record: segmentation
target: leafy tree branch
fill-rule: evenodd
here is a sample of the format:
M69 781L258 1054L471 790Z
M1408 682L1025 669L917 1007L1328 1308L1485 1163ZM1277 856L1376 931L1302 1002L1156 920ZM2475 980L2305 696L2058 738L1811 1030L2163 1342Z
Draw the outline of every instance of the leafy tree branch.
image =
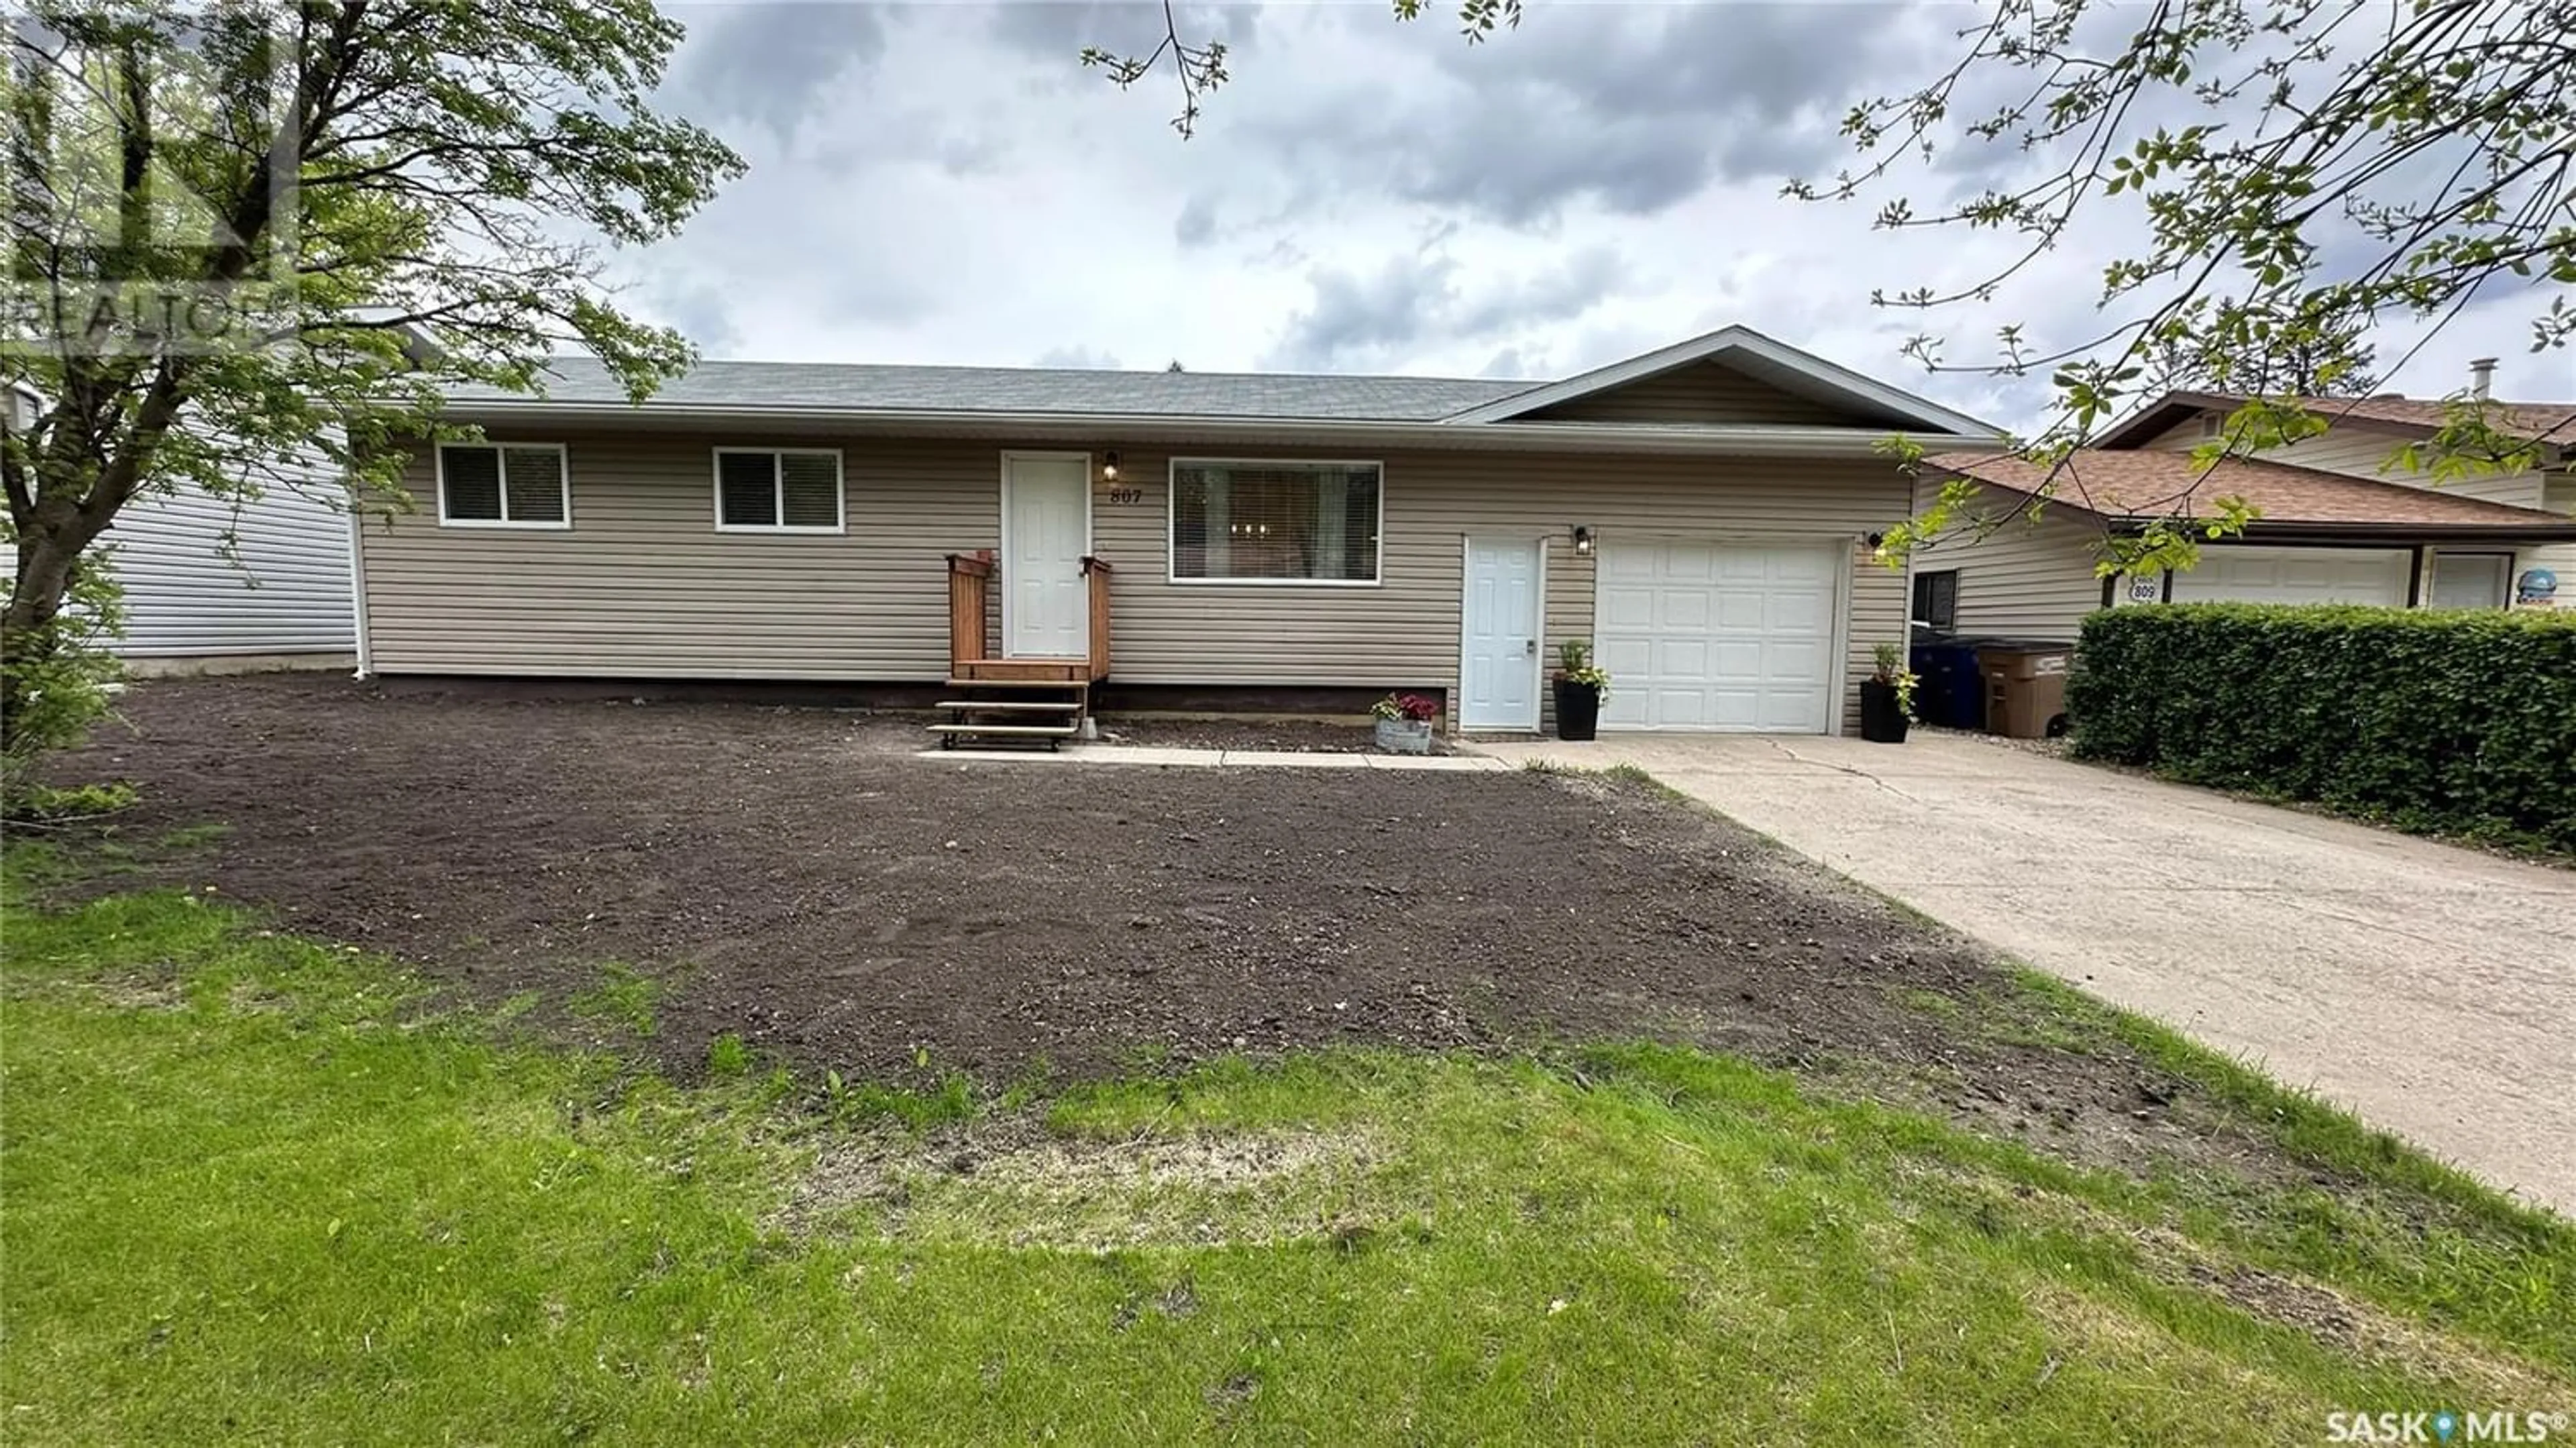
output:
M104 585L97 549L125 506L185 486L239 501L275 485L316 489L338 505L368 510L408 506L399 480L410 449L457 430L436 418L440 397L461 383L531 391L547 356L568 343L593 351L639 399L690 360L684 339L619 311L602 273L605 251L672 235L744 163L715 136L648 105L682 29L647 0L520 0L513 4L307 0L295 5L92 0L24 6L8 36L9 295L0 371L15 403L0 426L0 478L17 559L0 619L0 751L14 766L54 738L29 732L48 686L76 691L80 672L58 666L81 647L63 616L78 587Z
M2197 540L2241 529L2215 481L2226 462L2323 429L2333 403L2376 384L2363 334L2379 320L2411 317L2436 332L2481 292L2527 298L2533 351L2564 348L2576 327L2564 288L2576 283L2576 102L2563 80L2576 56L2576 3L2496 0L2162 0L2141 15L2091 0L1998 0L1984 23L1960 31L1961 55L1928 85L1855 105L1842 129L1868 160L1826 182L1791 182L1789 196L1851 201L1890 188L1908 167L1993 161L2020 179L1923 211L1901 193L1878 203L1881 229L1999 231L2020 243L2001 265L1963 285L1873 294L1874 303L1928 314L1989 303L2062 242L2079 216L2127 208L2143 241L2103 267L2100 328L2038 343L2016 324L1999 327L1992 357L1953 363L1944 336L1927 329L1905 345L1927 369L2012 375L2048 368L2059 400L2055 419L2017 451L2052 467L2044 497L2067 485L2074 451L2141 399L2185 382L2256 395L2197 456L2214 483L2174 499L2162 526L2104 540L2105 568L2188 565ZM2461 395L2437 440L2398 459L2432 473L2527 466L2537 455L2531 438L2499 432L2483 399ZM1894 535L1895 553L1941 533L1958 511L1933 508ZM1970 110L1972 89L2002 98Z

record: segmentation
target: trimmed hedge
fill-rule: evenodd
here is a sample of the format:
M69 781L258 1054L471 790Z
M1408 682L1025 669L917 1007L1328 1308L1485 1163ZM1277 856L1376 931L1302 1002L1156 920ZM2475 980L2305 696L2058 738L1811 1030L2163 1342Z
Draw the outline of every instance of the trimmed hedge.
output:
M2576 612L2428 611L2370 607L2199 604L2104 610L2087 618L2067 692L2073 749L2080 756L2140 766L2190 782L2313 801L2414 829L2518 839L2576 852Z

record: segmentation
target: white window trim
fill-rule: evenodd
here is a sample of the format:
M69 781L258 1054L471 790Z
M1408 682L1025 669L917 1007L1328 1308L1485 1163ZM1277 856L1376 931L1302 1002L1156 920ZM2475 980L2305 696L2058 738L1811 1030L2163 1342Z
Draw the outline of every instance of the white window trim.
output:
M1378 589L1384 586L1384 514L1387 486L1385 466L1381 460L1296 457L1215 457L1195 456L1168 459L1166 478L1166 583L1184 587L1267 587L1353 589ZM1213 466L1261 467L1373 468L1379 478L1371 577L1365 580L1205 577L1184 578L1177 574L1177 471L1181 466Z
M435 448L435 466L440 528L563 531L573 527L573 490L566 444L487 440L478 442L439 442ZM497 519L462 519L449 516L445 472L445 455L452 448L494 449L499 477L500 503L504 517ZM509 518L509 487L507 477L507 453L512 450L553 452L557 456L564 514L560 520L516 520Z
M711 505L715 531L730 533L810 535L845 535L847 520L846 472L841 448L763 446L719 446L711 451ZM827 456L834 462L836 519L833 526L725 523L723 514L721 459L728 454L760 455L780 459L790 456ZM783 490L783 466L773 462L773 490L774 516L783 520L785 513Z

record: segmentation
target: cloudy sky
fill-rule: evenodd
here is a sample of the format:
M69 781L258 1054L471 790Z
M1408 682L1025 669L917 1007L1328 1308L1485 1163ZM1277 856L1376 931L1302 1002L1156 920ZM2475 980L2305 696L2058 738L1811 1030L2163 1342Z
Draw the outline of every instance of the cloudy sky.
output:
M1470 47L1444 18L1399 26L1384 3L1181 5L1183 32L1225 39L1232 74L1187 142L1168 126L1179 100L1167 70L1123 94L1077 62L1082 46L1148 50L1162 34L1160 6L1072 3L851 5L671 5L690 30L661 101L725 135L752 165L676 242L618 259L635 308L684 330L713 358L1080 366L1558 377L1735 322L2009 425L2039 420L2044 387L1975 376L1927 376L1897 349L1918 328L1947 334L1954 360L1986 357L1994 327L2017 320L2042 344L2090 335L2099 269L2136 223L2110 210L1990 303L1923 320L1870 307L1870 291L1972 282L2009 253L1959 232L1876 233L1869 205L1802 203L1779 197L1784 178L1827 176L1850 155L1835 126L1860 95L1914 84L1953 58L1962 4L1570 4L1531 0L1521 28ZM2564 352L2537 359L2524 350L2528 298L2499 298L2474 307L2389 380L2434 395L2461 385L2471 356L2501 355L2500 394L2576 392ZM1918 205L1982 185L1994 174L1956 163L1908 175ZM2378 337L2383 370L2418 340L2395 327Z

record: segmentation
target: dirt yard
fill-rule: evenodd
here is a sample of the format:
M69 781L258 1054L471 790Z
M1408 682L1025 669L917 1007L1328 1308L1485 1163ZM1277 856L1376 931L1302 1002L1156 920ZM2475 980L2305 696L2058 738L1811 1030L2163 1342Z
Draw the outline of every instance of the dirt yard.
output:
M2194 1137L2178 1082L2136 1058L2067 1050L1992 1019L2003 978L1980 954L1739 829L1642 786L1538 775L1079 766L921 758L918 720L811 710L381 691L338 678L281 677L147 683L127 698L125 719L63 772L134 779L146 802L113 826L147 880L204 887L272 909L287 929L386 951L488 1000L535 989L556 1009L621 965L658 983L649 1051L687 1075L725 1032L792 1064L881 1079L960 1069L986 1081L1334 1044L1497 1048L1609 1035L1675 1038L1847 1080L1897 1084L1957 1116L2134 1164Z

